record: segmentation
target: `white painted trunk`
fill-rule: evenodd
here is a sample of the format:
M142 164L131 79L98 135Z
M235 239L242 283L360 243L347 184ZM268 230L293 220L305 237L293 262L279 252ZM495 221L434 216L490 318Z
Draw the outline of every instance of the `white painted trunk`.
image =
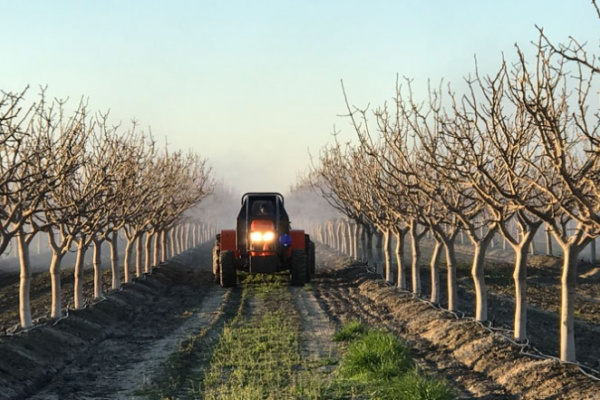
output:
M562 245L563 255L563 270L561 278L561 301L560 324L560 357L562 361L569 362L576 362L576 357L575 337L574 328L574 310L576 294L577 264L577 258L579 254L579 250L575 245Z
M553 255L553 251L552 236L551 231L548 229L545 230L546 242L546 254L551 256Z
M153 264L154 266L158 266L160 262L160 245L161 247L160 238L160 232L158 232L153 235L154 236L153 245Z
M397 287L402 290L406 290L406 268L404 264L405 250L405 246L406 230L396 233L396 240L395 253L397 265Z
M144 272L148 274L152 272L152 271L151 248L153 239L153 234L147 233L146 234L146 238L144 246L144 255L145 261L144 268Z
M161 261L164 262L168 259L167 254L167 234L165 230L164 229L161 233L160 237L161 245Z
M376 245L375 243L377 261L376 262L377 267L376 270L378 274L383 275L383 261L384 257L383 252L383 235L379 232L377 232L376 235Z
M351 249L352 257L355 261L360 259L358 252L359 232L359 227L357 223L353 223L350 227L351 228L350 241L350 245Z
M453 311L458 311L458 294L457 275L456 271L457 267L456 255L454 246L455 240L454 238L449 238L444 242L446 258L447 274L448 310Z
M143 274L143 234L141 234L136 237L136 275L139 279Z
M52 296L51 313L51 318L58 318L62 316L62 304L61 281L60 270L61 272L61 263L64 256L56 251L53 251L53 253L49 271L50 275L51 283L51 292Z
M392 272L391 251L390 253L391 241L391 235L389 230L383 231L383 245L385 261L385 278L387 282L393 282Z
M93 243L93 259L94 283L94 298L97 299L101 298L103 290L102 289L101 252L101 242L94 240Z
M176 245L176 232L174 228L170 228L172 229L169 229L169 237L171 245L170 248L170 252L169 257L172 257L176 255L177 254Z
M336 239L336 243L335 247L337 251L344 253L346 252L345 244L344 239L343 233L344 229L344 223L340 221L337 225L336 227L336 231L335 235Z
M29 257L29 245L25 239L24 232L19 232L16 237L18 244L18 253L20 265L20 278L19 301L20 322L22 328L28 328L32 326L30 298L31 271Z
M199 233L200 227L198 224L194 224L193 226L192 235L192 246L195 247L199 245L200 243Z
M366 243L367 261L369 266L373 266L375 263L373 251L373 232L372 228L369 228L366 233Z
M118 245L118 232L111 232L111 239L109 242L110 253L111 263L111 269L112 279L111 286L114 291L120 289L121 283L121 279L119 266Z
M77 244L77 252L75 265L74 270L74 309L83 309L85 302L83 293L84 275L84 260L87 249L87 247L82 243L86 240L81 238L81 242Z
M484 273L485 245L478 243L474 243L474 249L473 262L471 272L473 280L475 292L476 302L475 319L478 321L487 321L488 317L487 292L485 284Z
M431 290L430 301L435 304L440 304L440 294L439 261L441 253L443 249L443 245L441 241L437 240L436 241L430 262L431 282Z
M368 258L366 250L366 245L367 247L366 240L366 231L367 231L364 225L361 225L360 230L360 239L359 256L361 261L368 261Z
M135 236L131 239L127 238L124 255L123 277L124 283L130 283L131 279L131 273L130 275L131 267L131 263L133 250L133 246L136 240Z
M412 256L411 271L412 285L412 292L417 295L421 293L420 261L421 258L420 239L418 235L418 224L414 220L410 227L411 242Z
M527 339L526 321L527 321L527 296L526 298L527 286L526 282L527 274L527 245L526 242L523 246L515 247L515 265L514 267L513 278L515 286L515 304L514 327L514 338L517 340L523 341Z
M180 254L182 251L182 243L181 226L178 226L174 228L174 229L176 244L176 254Z

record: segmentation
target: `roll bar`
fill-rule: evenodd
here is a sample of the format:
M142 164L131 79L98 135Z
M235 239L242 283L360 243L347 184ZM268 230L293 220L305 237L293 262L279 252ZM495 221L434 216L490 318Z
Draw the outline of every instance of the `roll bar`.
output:
M284 205L284 199L283 195L277 192L248 192L243 195L241 199L242 206L247 199L247 198L252 196L261 197L278 197L281 204L282 205Z

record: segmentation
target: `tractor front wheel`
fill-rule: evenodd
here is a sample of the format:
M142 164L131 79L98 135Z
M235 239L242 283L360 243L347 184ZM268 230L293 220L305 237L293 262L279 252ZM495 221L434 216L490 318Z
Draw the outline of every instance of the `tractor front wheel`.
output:
M302 286L307 283L308 261L307 254L305 250L293 250L291 258L291 286Z
M315 244L313 241L309 241L309 256L308 254L309 260L309 274L311 278L313 278L316 272L316 259L315 248Z
M235 256L233 251L220 251L220 283L223 288L225 288L236 286L237 276L235 264Z
M220 282L220 255L219 246L219 242L220 241L216 240L213 247L213 253L212 251L213 261L213 270L214 282L217 284L221 283Z

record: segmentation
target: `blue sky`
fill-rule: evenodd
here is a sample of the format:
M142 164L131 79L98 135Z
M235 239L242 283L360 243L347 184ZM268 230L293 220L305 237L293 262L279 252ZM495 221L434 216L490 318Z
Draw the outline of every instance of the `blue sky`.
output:
M353 136L347 120L339 116L346 111L339 79L343 79L352 104L379 106L393 95L396 75L413 78L418 91L430 79L436 83L442 78L460 90L462 77L474 71L474 54L482 72L495 72L503 53L508 60L515 59L514 43L526 47L537 38L536 23L557 41L565 41L570 34L589 43L591 50L597 50L600 39L600 22L588 0L352 1L214 1L99 1L0 1L0 90L18 91L31 84L28 98L33 101L40 85L48 85L48 94L61 98L70 97L73 102L86 95L91 109L109 111L114 122L137 119L144 130L150 128L157 139L175 149L191 149L209 159L215 175L241 192L259 190L287 191L309 162L309 150L313 155L330 140L334 125L346 139Z

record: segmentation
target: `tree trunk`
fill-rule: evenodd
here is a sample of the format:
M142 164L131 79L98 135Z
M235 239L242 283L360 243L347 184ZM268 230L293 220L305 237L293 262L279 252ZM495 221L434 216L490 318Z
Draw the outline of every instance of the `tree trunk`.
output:
M377 231L376 234L376 245L375 243L376 251L376 258L377 256L376 267L377 265L376 271L378 274L383 275L383 248L382 250L383 242L383 236L381 232Z
M84 303L83 286L84 282L83 278L84 262L85 256L87 249L87 245L84 244L85 240L85 236L81 238L79 243L77 243L77 252L75 265L74 270L74 309L81 309L84 307Z
M165 230L162 230L161 233L160 237L161 247L161 261L164 262L168 259L167 254L167 234Z
M443 244L440 240L436 238L435 244L430 262L431 276L431 290L430 301L435 304L439 304L440 303L439 264L439 259L443 248Z
M148 274L152 272L151 254L151 250L152 242L154 234L150 234L151 233L146 233L146 239L144 249L145 265L144 272Z
M446 258L447 273L448 311L458 311L458 300L457 269L457 265L455 249L455 241L456 235L445 239L444 243Z
M391 237L390 230L384 230L383 233L383 245L385 261L385 278L387 282L393 282L392 274L391 251L390 253L391 241Z
M334 221L330 221L327 226L328 230L329 243L328 244L329 246L335 249L337 245L335 239L335 225Z
M358 253L359 233L360 235L359 229L359 225L358 223L354 223L353 225L352 223L352 248L353 258L356 260L360 260L360 257Z
M191 229L192 227L190 223L186 224L185 231L186 238L185 239L185 244L184 251L185 251L192 247L191 240L192 240Z
M124 265L123 269L124 273L124 283L129 283L131 279L130 274L131 268L130 270L131 258L132 260L133 245L135 242L136 235L131 239L127 237L125 248L124 261Z
M62 314L62 304L61 281L61 263L63 258L63 254L53 250L53 253L49 271L50 274L51 284L52 301L51 308L51 318L59 318Z
M366 250L367 242L366 233L367 231L364 225L360 225L360 239L359 256L361 261L367 261L368 263L368 258Z
M170 230L169 228L169 238L171 242L170 251L170 257L172 257L176 255L177 254L176 247L176 233L175 228L171 228Z
M195 224L193 225L192 234L192 246L195 247L199 245L200 243L200 238L198 233L199 233L200 228L199 224Z
M119 267L118 246L118 232L114 231L111 234L111 239L109 242L110 251L111 259L112 287L113 290L116 290L120 289L121 283L120 271Z
M488 317L487 313L488 309L487 302L487 294L484 277L484 273L485 245L479 242L474 242L474 251L473 262L471 272L474 284L476 301L475 319L478 321L486 321Z
M545 231L546 241L546 254L551 256L553 255L552 236L551 232L547 227Z
M420 265L421 252L420 245L420 238L418 234L418 225L415 221L411 221L410 228L411 241L412 257L411 272L412 276L412 292L417 295L421 293Z
M94 282L94 299L99 299L102 295L102 282L101 259L101 241L94 239L93 242L93 260Z
M335 233L336 239L336 250L342 253L346 253L346 247L345 245L343 232L345 227L343 221L339 221L336 227L336 235Z
M527 252L528 244L524 243L520 246L515 247L515 264L513 276L515 287L515 305L514 328L514 338L521 341L526 340L527 336L526 326L527 316L527 302L526 298L527 286L526 282L527 274Z
M22 328L28 328L32 326L31 310L30 303L30 294L31 272L29 256L29 245L26 241L25 234L22 230L16 236L18 244L18 251L20 266L20 279L19 300L20 322Z
M161 244L160 240L161 232L159 231L152 236L154 236L153 247L153 264L154 266L158 266L160 262L160 257L159 252Z
M373 251L373 231L372 227L369 227L366 231L366 247L367 261L368 265L373 266L375 263Z
M402 290L406 290L406 269L404 264L405 252L405 241L407 230L405 229L401 229L396 232L396 242L395 251L397 266L397 287Z
M566 244L562 245L563 255L563 269L561 279L561 299L560 326L560 357L562 361L569 362L576 362L575 334L574 333L574 309L576 294L577 260L579 253L578 246Z
M342 226L341 233L342 231L342 240L343 252L351 258L353 258L352 256L351 237L351 225L349 221L345 221Z
M592 265L596 265L596 243L596 239L593 239L590 243L589 245L590 249L590 262Z
M138 234L135 239L136 243L136 275L139 279L143 274L143 235L145 234Z
M180 224L177 228L178 236L177 234L178 240L178 254L182 253L184 250L184 227L181 225Z

